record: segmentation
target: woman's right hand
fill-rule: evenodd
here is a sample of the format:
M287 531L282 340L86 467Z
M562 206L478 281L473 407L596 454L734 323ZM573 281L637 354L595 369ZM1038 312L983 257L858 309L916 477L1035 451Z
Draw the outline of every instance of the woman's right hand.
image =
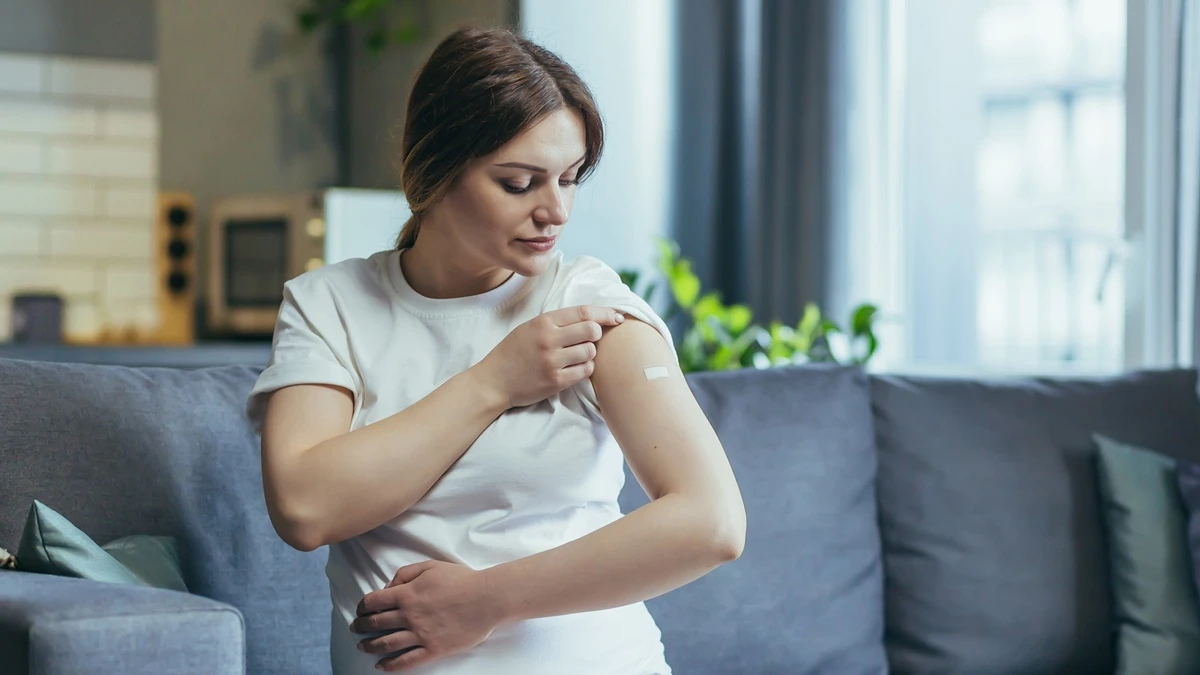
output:
M503 396L509 407L522 407L542 401L591 376L597 351L594 343L601 338L605 326L615 326L624 321L624 316L612 308L592 306L573 306L544 313L518 326L473 368L486 385Z

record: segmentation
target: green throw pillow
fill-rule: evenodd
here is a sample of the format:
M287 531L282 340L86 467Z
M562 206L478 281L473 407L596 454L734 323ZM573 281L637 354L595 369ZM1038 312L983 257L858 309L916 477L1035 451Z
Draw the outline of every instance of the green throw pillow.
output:
M121 538L100 546L67 519L36 499L30 510L16 556L21 570L114 583L148 586L187 592L174 539L170 537L135 535Z
M1187 533L1187 514L1176 484L1174 460L1162 454L1096 435L1099 488L1109 550L1117 649L1117 675L1140 675L1200 672L1200 610L1192 580Z

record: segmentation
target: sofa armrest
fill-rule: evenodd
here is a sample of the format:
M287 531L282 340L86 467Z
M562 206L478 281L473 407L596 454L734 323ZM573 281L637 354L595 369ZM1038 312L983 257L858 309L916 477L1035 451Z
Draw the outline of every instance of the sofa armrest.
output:
M0 659L4 672L19 675L78 675L97 673L120 673L124 675L202 673L218 675L243 675L245 670L245 643L243 617L236 608L209 599L179 592L0 569Z

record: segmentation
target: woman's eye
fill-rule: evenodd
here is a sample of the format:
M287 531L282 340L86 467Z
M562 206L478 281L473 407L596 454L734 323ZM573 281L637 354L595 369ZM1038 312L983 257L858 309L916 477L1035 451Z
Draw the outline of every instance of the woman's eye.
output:
M506 191L513 194L522 194L529 191L529 186L523 186L515 185L508 183L501 183Z
M568 180L559 180L560 186L564 187L576 185L578 184L578 179L572 179Z

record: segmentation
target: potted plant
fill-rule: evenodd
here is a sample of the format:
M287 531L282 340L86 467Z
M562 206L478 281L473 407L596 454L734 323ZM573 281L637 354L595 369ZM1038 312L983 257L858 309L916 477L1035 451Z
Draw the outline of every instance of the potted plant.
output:
M717 292L702 293L700 280L691 269L691 262L681 257L676 242L659 239L659 257L656 266L662 278L643 280L637 271L625 270L619 272L623 282L647 301L652 303L656 292L664 286L669 290L670 302L663 318L668 321L681 313L687 316L687 327L678 340L677 348L682 372L762 368L814 362L841 363L865 365L877 351L878 343L873 329L877 308L871 304L862 304L854 308L845 328L827 316L813 303L808 304L799 322L793 327L774 320L764 326L756 323L749 307L741 304L725 305Z

